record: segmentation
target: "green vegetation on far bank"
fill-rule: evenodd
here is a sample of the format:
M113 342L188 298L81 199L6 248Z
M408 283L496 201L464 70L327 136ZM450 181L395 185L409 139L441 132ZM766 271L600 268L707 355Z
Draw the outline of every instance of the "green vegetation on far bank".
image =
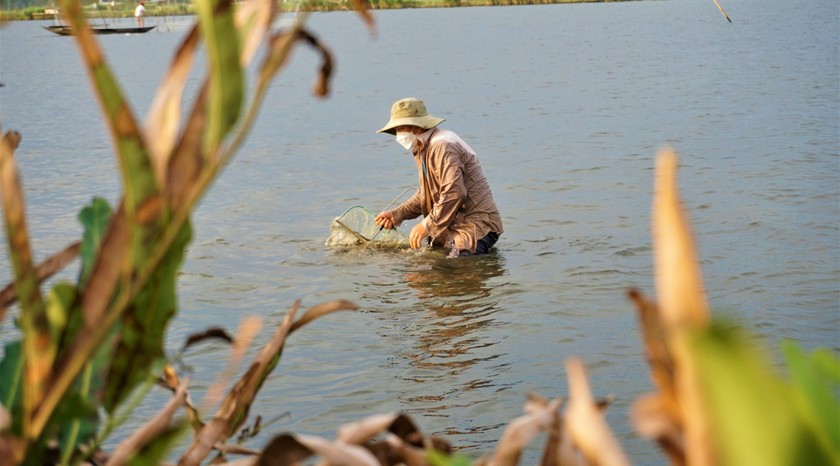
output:
M631 0L370 0L370 9L393 9L482 6L502 6L548 4L599 3L627 1ZM0 0L0 21L40 20L57 18L57 11L53 7L42 5L33 5L10 8L8 1ZM295 1L281 1L281 8L285 11L341 11L353 9L347 0L304 0L299 3ZM89 18L95 18L100 15L110 18L123 18L132 17L136 3L128 2L103 2L86 6ZM146 16L176 16L197 14L191 2L150 2L146 6Z

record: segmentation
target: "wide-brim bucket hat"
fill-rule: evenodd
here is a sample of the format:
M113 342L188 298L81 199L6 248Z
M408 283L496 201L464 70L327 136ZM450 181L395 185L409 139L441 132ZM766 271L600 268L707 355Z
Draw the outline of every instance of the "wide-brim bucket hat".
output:
M391 108L390 119L386 125L381 129L376 132L381 133L395 134L395 128L404 125L410 125L428 129L435 127L445 120L431 115L427 112L424 102L416 98L404 98L394 103Z

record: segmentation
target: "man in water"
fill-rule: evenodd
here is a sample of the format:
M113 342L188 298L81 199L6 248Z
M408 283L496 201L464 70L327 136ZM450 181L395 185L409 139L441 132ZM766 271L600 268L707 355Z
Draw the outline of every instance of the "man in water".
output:
M412 228L409 237L411 249L418 249L422 247L424 239L429 238L430 244L445 246L450 250L449 257L485 254L491 249L503 232L501 217L476 155L472 148L453 132L436 127L445 120L429 115L422 101L415 98L405 98L394 103L391 109L390 120L379 132L395 135L397 142L412 153L418 169L420 184L419 190L408 200L393 210L381 212L374 220L381 227L392 229L405 220L422 216L422 221Z
M144 1L141 1L135 10L134 14L136 23L138 27L144 27L144 20L145 12Z

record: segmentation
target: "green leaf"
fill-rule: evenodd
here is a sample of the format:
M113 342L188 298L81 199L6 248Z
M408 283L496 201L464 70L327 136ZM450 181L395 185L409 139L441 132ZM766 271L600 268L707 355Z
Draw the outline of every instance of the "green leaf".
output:
M56 426L57 438L61 452L63 463L67 463L78 451L78 446L88 443L96 434L100 424L100 420L96 406L86 393L74 390L66 395L58 405L50 422ZM92 365L88 365L80 377L89 378L93 370ZM53 429L47 429L48 433Z
M195 4L199 19L200 28L206 47L210 69L208 107L208 123L205 141L205 148L208 153L214 152L237 122L242 108L244 95L244 74L240 64L240 37L233 20L233 0L196 0Z
M58 346L63 342L71 341L75 333L69 333L68 329L71 319L71 313L70 309L76 297L76 289L73 285L66 283L57 283L50 291L47 296L46 309L50 327L51 337L58 347L58 355L60 358L61 352L61 346Z
M459 454L446 455L442 452L435 450L430 450L427 455L427 459L432 466L471 466L471 461L467 456Z
M840 360L830 351L823 349L814 351L810 356L805 354L796 343L788 340L782 342L782 348L791 376L792 390L798 413L827 454L831 456L834 464L840 464L840 404L837 397L838 389L840 389Z
M21 395L24 364L21 347L21 340L6 343L4 347L4 355L2 360L0 360L0 402L11 413L13 420L13 432L17 435L21 434L22 409L21 402L22 402Z
M742 330L718 323L696 335L692 351L698 366L701 387L712 421L712 429L721 458L720 465L759 464L763 466L794 466L808 464L831 464L806 425L796 413L789 387L771 369L768 353Z
M80 253L82 265L79 282L79 286L83 287L86 282L96 260L96 254L106 231L113 214L112 209L106 200L96 197L89 206L84 207L79 213L77 218L84 227L83 240Z
M168 322L177 311L177 297L176 288L177 276L187 244L191 237L191 226L187 221L175 238L167 253L127 310L122 320L122 330L108 377L104 397L104 406L109 413L113 413L121 401L140 383L149 377L152 364L164 357L164 337Z
M46 431L51 436L57 430L63 465L68 463L78 446L88 442L96 433L99 423L97 409L99 402L96 392L101 390L103 375L111 357L111 346L105 343L95 357L86 363L83 371L77 378L67 396L59 404L50 422L53 427ZM65 283L60 283L52 288L47 298L47 310L50 321L52 337L57 342L63 341L65 345L74 340L83 323L81 309L75 307L75 313L71 311L77 295L75 286Z

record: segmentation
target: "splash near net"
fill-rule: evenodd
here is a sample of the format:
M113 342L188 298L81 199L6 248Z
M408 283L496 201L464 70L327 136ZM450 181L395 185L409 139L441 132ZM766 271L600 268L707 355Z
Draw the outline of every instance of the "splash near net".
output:
M379 246L390 246L397 247L408 245L408 237L398 229L391 230L382 229L374 223L375 214L363 206L355 206L350 208L332 222L330 228L330 235L326 242L326 246L345 246L373 244Z

